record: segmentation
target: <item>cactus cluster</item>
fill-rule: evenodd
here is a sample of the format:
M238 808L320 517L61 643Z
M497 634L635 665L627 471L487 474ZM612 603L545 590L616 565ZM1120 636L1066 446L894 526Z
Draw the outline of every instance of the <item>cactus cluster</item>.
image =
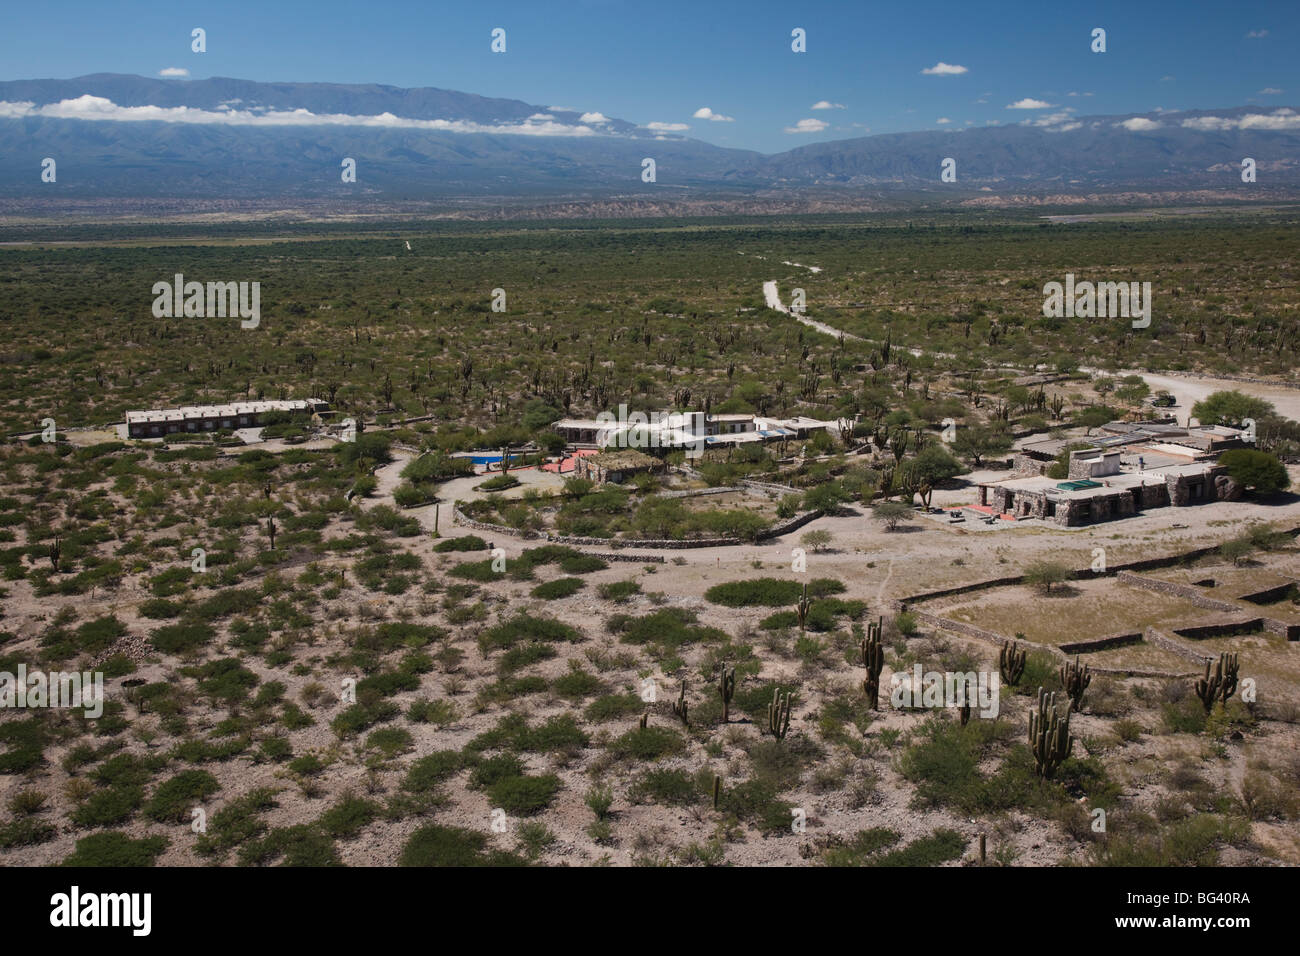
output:
M674 714L682 723L684 728L689 728L688 709L688 704L686 698L686 683L683 679L678 698L672 704L672 710Z
M789 729L791 709L791 693L781 694L780 689L775 688L772 702L768 708L768 730L779 739L784 739Z
M1078 713L1082 707L1083 696L1092 679L1088 665L1080 666L1077 654L1074 662L1068 662L1059 669L1059 676L1062 684L1071 701L1071 710Z
M1036 764L1036 773L1043 778L1050 778L1061 763L1070 756L1074 740L1069 731L1070 709L1066 709L1063 716L1057 708L1055 693L1047 694L1040 686L1038 696L1038 713L1030 712L1029 729L1029 740Z
M729 668L723 663L719 677L718 689L722 700L723 708L723 723L729 722L729 707L735 693L736 683L735 667Z
M1011 686L1016 686L1024 672L1027 659L1027 652L1019 647L1019 643L1015 641L1004 641L999 657L999 664L1000 674L1003 682Z
M61 558L61 537L56 536L54 540L48 547L48 556L54 572L58 574Z
M1227 701L1236 692L1238 672L1238 659L1236 653L1222 653L1219 657L1212 675L1210 668L1211 660L1207 659L1205 667L1205 678L1196 680L1194 688L1207 713L1211 711L1216 700L1220 700L1226 705Z
M880 685L879 680L883 664L883 644L882 640L883 624L883 616L873 623L868 622L868 632L860 644L861 660L866 672L862 686L872 709L877 711Z

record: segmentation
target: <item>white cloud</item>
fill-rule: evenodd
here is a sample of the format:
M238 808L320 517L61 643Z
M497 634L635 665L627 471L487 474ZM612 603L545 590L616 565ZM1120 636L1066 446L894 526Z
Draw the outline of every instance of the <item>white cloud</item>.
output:
M952 123L951 119L945 117L941 117L936 120L937 125L946 125Z
M1271 87L1267 87L1258 91L1259 95L1279 95L1285 92L1283 89Z
M644 125L646 128L652 130L660 132L678 132L690 129L689 124L679 123L651 122Z
M1132 117L1115 125L1130 131L1147 131L1162 127L1161 123L1142 117Z
M484 133L556 136L594 136L597 132L586 125L569 125L551 121L526 120L522 123L487 125L464 120L426 120L402 118L386 112L378 115L316 114L304 109L281 111L232 110L224 103L218 111L186 107L119 106L107 98L85 95L38 107L32 102L0 102L0 117L9 118L33 116L94 121L159 122L239 126L353 126L404 129L418 129L464 133Z
M1045 109L1050 108L1054 105L1044 101L1030 98L1025 98L1008 105L1006 109Z
M718 122L734 122L734 118L713 112L709 107L702 107L693 114L693 118L708 120Z
M599 112L584 112L580 117L580 122L588 124L603 124L608 122L608 118Z
M1176 78L1172 75L1165 75L1160 78L1161 83L1173 82Z
M168 67L159 71L158 75L161 77L187 77L190 75L188 69L175 67Z
M1262 38L1267 36L1269 32L1267 29L1262 29L1258 30L1251 30L1244 36L1247 38Z
M553 120L554 116L548 113L536 113L528 117L528 119L533 121L544 120Z
M1067 108L1062 110L1024 121L1022 125L1026 125L1040 127L1058 127L1071 119L1075 108Z
M1248 114L1236 118L1207 116L1183 119L1181 127L1205 131L1210 130L1295 130L1300 129L1300 115L1288 108L1281 108L1269 114Z
M843 109L847 108L843 104L837 103L833 103L827 100L820 100L812 105L810 109L814 110L837 109Z
M920 72L925 75L960 75L969 72L967 66L948 64L941 61L932 67L925 68Z
M819 119L812 118L800 119L794 126L788 126L784 128L784 132L788 134L815 133L819 133L828 128L830 124Z

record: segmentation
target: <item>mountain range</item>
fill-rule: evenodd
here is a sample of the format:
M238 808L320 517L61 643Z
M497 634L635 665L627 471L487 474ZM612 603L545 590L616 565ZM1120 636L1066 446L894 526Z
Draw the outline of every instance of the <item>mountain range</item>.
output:
M11 197L145 197L463 199L502 197L600 199L615 196L651 196L672 199L855 191L959 194L1240 191L1243 197L1300 193L1300 114L1291 108L1246 106L1223 109L1100 116L1044 111L1021 123L966 129L883 134L814 143L775 154L729 149L621 119L447 90L313 83L267 83L225 78L180 81L118 74L98 74L77 78L0 82L0 195ZM1255 160L1257 182L1242 182L1242 161ZM42 181L42 161L55 159L55 183ZM954 159L956 182L941 182L942 163ZM344 158L356 163L356 183L342 181ZM655 182L642 181L645 159L654 159Z

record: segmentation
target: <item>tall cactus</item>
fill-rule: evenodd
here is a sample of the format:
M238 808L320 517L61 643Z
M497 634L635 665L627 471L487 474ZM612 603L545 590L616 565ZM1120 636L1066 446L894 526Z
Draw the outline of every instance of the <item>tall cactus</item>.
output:
M736 682L735 667L729 668L723 663L720 674L718 688L723 704L723 723L729 723L729 707L735 693Z
M1016 686L1023 674L1027 660L1027 652L1019 648L1019 643L1015 641L1004 641L999 658L999 664L1000 674L1003 682L1011 686Z
M1077 654L1075 661L1066 663L1060 667L1059 674L1061 682L1071 701L1071 710L1077 712L1081 710L1084 694L1092 679L1088 665L1080 666Z
M879 618L877 622L868 624L868 634L860 643L861 660L866 672L862 686L872 709L877 711L880 685L879 679L883 664L883 644L882 640L883 618Z
M768 730L779 739L784 739L789 729L791 706L791 693L781 694L779 688L775 688L772 702L768 708Z
M61 537L56 536L54 540L48 547L48 557L54 572L58 574L60 566L62 549L61 544Z
M1070 709L1066 709L1064 716L1056 707L1056 693L1047 694L1040 686L1038 696L1038 713L1030 712L1029 729L1029 740L1036 764L1036 773L1043 778L1050 778L1058 767L1071 753L1074 739L1069 732Z
M805 583L802 590L802 595L796 605L796 612L801 632L804 632L808 615L812 606L812 602L807 593L807 584Z
M1220 700L1226 705L1228 700L1235 692L1237 686L1238 668L1237 653L1222 653L1219 657L1212 675L1210 670L1211 662L1208 658L1206 662L1205 678L1196 680L1194 688L1207 713L1211 711L1216 700Z
M686 682L682 680L679 696L672 704L672 710L674 714L682 723L684 727L689 728L688 709L688 704L685 696L686 692Z

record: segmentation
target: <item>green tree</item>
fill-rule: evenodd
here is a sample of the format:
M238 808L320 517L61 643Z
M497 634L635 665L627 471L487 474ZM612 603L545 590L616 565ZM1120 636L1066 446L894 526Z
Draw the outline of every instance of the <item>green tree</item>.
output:
M1266 401L1234 390L1216 392L1193 405L1191 415L1203 424L1214 424L1234 426L1240 426L1245 419L1250 418L1257 420L1274 413L1274 406Z
M890 501L883 501L872 506L872 518L883 521L887 530L892 532L897 529L901 522L911 520L914 514L912 507L904 502Z
M1253 449L1243 448L1226 451L1219 457L1219 464L1224 466L1230 476L1239 484L1260 494L1267 495L1286 489L1290 483L1290 478L1284 465L1274 455Z
M1024 583L1049 594L1053 585L1062 583L1071 577L1071 572L1065 565L1058 562L1046 560L1039 560L1032 563L1026 567L1023 576Z
M985 458L1006 453L1012 446L1012 438L1003 430L990 427L985 424L958 428L952 448L956 454L978 468Z

